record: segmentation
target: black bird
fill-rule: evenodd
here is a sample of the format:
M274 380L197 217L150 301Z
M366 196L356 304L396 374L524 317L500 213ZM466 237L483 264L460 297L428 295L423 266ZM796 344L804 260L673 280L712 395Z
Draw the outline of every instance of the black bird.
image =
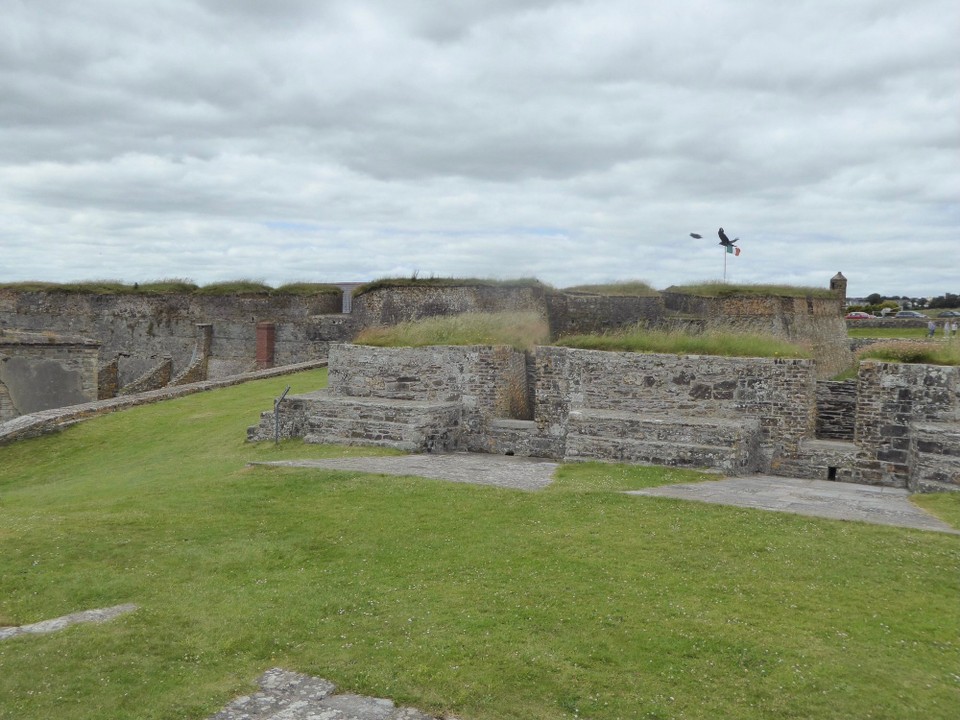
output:
M693 238L698 239L702 239L702 235L695 233L690 233L690 236Z
M739 238L736 238L731 241L725 233L723 228L721 227L718 232L720 239L720 244L726 247L731 246L738 241Z

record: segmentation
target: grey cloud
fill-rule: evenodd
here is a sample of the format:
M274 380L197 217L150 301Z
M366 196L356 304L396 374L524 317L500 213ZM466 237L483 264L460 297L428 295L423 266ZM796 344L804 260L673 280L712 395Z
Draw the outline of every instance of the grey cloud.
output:
M261 3L208 0L55 2L14 0L0 25L0 244L0 280L54 273L59 280L84 275L189 276L201 281L249 275L269 263L272 280L303 279L303 257L323 256L316 270L354 278L396 269L451 274L533 274L560 285L641 276L659 285L717 276L717 253L683 240L688 232L723 224L742 228L746 249L736 265L736 279L815 278L842 270L856 283L892 280L942 293L951 275L903 249L908 244L940 258L954 249L958 229L956 148L960 137L959 70L951 28L960 12L950 0L911 3L871 0L837 5L820 0L786 6L762 2L577 2L474 0L442 6L423 0Z

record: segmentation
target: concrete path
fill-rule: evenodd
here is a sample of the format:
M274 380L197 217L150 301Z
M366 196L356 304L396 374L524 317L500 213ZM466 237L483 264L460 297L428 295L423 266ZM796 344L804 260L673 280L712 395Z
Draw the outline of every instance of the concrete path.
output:
M850 520L956 534L960 532L910 502L908 491L902 489L816 480L809 480L763 475L732 477L717 481L672 485L632 491L627 494L676 498L842 520Z
M545 459L470 453L449 453L327 459L266 462L253 464L338 470L349 470L379 474L413 476L531 491L541 489L550 484L558 463Z
M677 498L842 520L851 520L957 534L960 532L911 503L906 490L837 482L798 479L763 475L756 475L632 491L628 494ZM283 461L254 464L356 471L394 475L409 475L532 491L547 487L559 463L542 459L470 453L414 455Z

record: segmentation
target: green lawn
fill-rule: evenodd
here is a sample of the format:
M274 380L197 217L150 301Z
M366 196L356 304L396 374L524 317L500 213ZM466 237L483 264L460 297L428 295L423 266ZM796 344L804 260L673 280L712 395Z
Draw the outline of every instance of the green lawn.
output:
M22 624L90 608L133 602L142 609L111 622L0 642L0 718L205 718L241 692L267 667L278 666L329 678L342 688L472 720L572 718L954 718L960 700L960 537L655 498L624 496L617 489L699 478L694 472L591 464L562 468L555 486L538 493L359 473L245 467L248 460L327 455L354 451L294 444L245 446L244 430L288 383L298 392L316 388L326 376L313 372L204 393L106 416L73 427L63 434L0 447L0 623ZM960 518L954 499L936 502L943 515Z
M890 339L913 338L925 338L929 335L926 327L903 327L901 328L895 327L873 328L851 327L847 330L850 338L875 338ZM936 334L936 339L944 339L941 331Z

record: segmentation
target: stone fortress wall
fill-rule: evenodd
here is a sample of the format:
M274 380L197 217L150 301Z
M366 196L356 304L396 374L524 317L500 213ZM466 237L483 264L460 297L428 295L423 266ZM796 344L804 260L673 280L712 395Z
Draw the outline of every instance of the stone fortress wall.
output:
M476 311L533 311L548 319L553 337L580 333L603 332L638 323L670 327L747 327L774 333L815 347L819 373L824 377L852 364L841 314L843 298L732 298L712 300L667 293L654 297L608 296L577 292L559 292L538 283L495 284L471 283L438 285L428 282L373 288L352 297L352 313L342 313L343 295L249 295L229 296L125 294L91 294L0 289L0 329L83 336L99 343L99 398L209 378L214 379L253 369L325 358L330 344L351 340L362 328L436 316ZM72 403L72 396L65 394L63 404Z
M337 341L352 338L351 330L343 331L339 322L341 296L334 294L305 297L293 296L230 296L115 294L85 294L54 292L26 292L0 289L0 328L39 332L46 331L94 338L101 346L101 365L117 359L119 386L123 387L153 371L170 357L173 378L191 365L204 338L198 325L213 326L207 374L211 379L255 369L256 324L268 320L277 325L275 363L279 365L304 361L326 354L326 347L331 338Z

